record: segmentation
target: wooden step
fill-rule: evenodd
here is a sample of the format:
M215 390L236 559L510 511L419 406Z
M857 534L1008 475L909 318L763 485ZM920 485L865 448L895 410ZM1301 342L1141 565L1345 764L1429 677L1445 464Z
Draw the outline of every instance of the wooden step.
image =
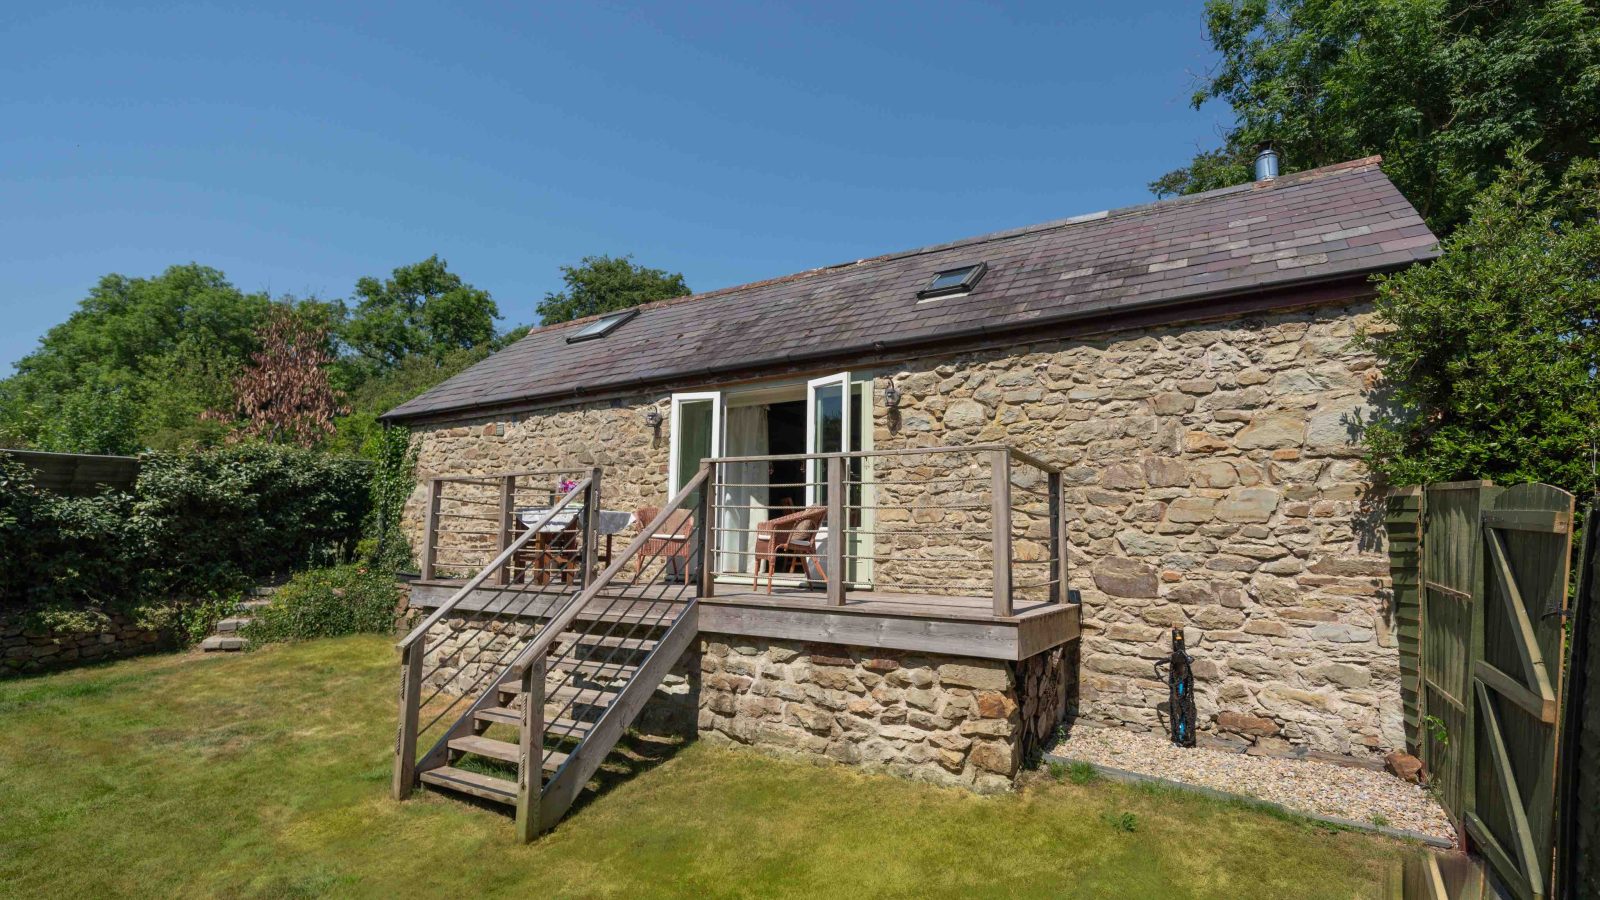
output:
M582 688L564 686L547 694L547 703L553 704L603 707L608 706L619 695L621 688L588 687Z
M521 720L521 712L507 707L487 707L477 711L474 715L479 722L495 723L516 726L520 726Z
M519 762L520 748L518 744L477 736L468 735L450 740L447 746L452 750L491 758L515 764Z
M569 642L574 643L587 647L600 647L632 651L647 652L654 649L659 642L655 639L643 638L632 638L578 634L571 634L565 637Z
M547 722L545 727L547 736L560 737L572 737L583 738L592 728L594 723L575 720L563 717ZM477 721L521 727L521 711L503 707L489 707L475 712ZM452 742L451 749L466 749L456 748Z
M630 678L638 670L638 666L614 661L582 660L575 661L563 660L554 664L554 668L561 669L590 678L623 679Z
M570 685L564 685L554 691L548 692L546 696L546 703L565 703L573 699L576 692L581 691L587 695L577 702L583 705L608 705L610 700L605 697L613 697L621 690L621 686L590 686L580 689ZM496 689L501 698L507 702L521 694L520 688L513 681L499 685ZM614 671L618 668L613 664L608 664L607 671Z
M515 743L491 739L479 736L465 736L453 739L449 743L450 749L465 753L469 753L519 765L520 746ZM568 757L567 753L545 747L543 761L545 771L555 771Z
M516 782L449 766L444 766L421 772L420 779L423 783L465 793L507 805L515 805L517 798L517 786Z

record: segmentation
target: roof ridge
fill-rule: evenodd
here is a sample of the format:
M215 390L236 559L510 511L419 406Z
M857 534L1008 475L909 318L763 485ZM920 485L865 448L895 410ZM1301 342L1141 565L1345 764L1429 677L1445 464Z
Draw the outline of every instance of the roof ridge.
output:
M1103 220L1143 214L1176 206L1190 205L1233 194L1288 187L1330 176L1362 171L1380 166L1383 158L1380 154L1281 175L1268 181L1253 181L1195 193L1113 208L901 251L897 251L803 270L793 273L645 303L632 308L642 311L673 307L687 303L714 299L727 294L778 284L853 267L971 246ZM616 312L611 310L580 318L531 328L529 333L586 324Z

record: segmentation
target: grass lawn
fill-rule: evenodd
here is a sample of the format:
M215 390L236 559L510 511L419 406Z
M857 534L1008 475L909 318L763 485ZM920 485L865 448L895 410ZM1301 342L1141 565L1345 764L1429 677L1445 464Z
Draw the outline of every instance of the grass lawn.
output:
M0 897L361 896L895 896L1341 898L1377 896L1387 870L1411 847L1385 839L1327 829L1209 800L1097 782L1081 785L1045 780L1014 796L990 797L692 744L610 786L530 847L516 844L506 816L425 792L402 804L387 798L397 667L387 640L366 637L312 642L229 656L158 656L0 685Z

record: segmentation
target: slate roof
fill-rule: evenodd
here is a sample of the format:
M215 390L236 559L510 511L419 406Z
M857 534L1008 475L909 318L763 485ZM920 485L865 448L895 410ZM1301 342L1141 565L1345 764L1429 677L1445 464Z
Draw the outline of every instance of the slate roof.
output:
M974 338L1160 305L1201 300L1396 269L1437 255L1436 238L1371 157L1258 182L847 263L642 306L640 314L600 340L569 344L564 339L592 318L536 329L515 344L384 415L395 421L491 407L534 405L658 383L703 381L720 372L747 371L970 336ZM917 294L936 272L981 260L989 271L969 294L918 303Z

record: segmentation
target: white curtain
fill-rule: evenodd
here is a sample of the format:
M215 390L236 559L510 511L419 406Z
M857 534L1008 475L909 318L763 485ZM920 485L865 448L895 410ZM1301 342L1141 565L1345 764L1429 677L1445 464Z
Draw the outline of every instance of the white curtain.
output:
M765 506L769 502L768 465L765 461L724 465L719 473L722 483L719 494L721 536L719 540L720 557L716 571L749 574L754 572L755 525L769 518ZM768 409L764 406L735 406L726 409L724 451L727 456L764 455L768 453Z

